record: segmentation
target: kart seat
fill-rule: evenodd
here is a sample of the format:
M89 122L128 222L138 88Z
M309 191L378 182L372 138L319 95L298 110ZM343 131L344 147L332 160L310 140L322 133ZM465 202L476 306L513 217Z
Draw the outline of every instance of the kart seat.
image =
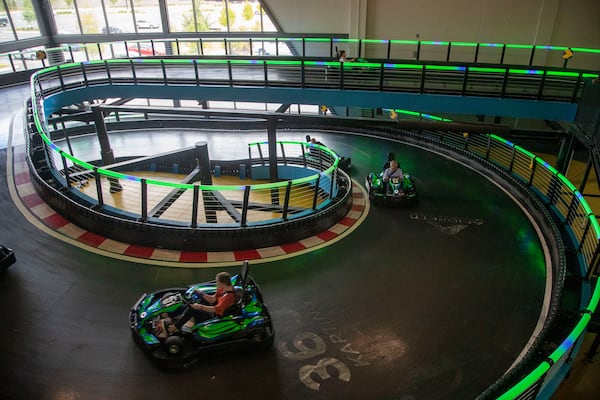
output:
M224 311L223 316L227 316L230 315L234 316L240 314L242 310L243 306L244 296L244 291L241 287L236 287L235 289L236 303Z

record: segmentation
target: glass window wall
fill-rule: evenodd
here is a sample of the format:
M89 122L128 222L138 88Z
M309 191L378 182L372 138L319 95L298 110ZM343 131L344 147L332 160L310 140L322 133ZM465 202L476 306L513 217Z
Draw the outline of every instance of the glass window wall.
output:
M11 35L13 38L16 34L16 39L26 39L34 37L39 37L40 33L32 3L32 0L25 0L21 1L9 1L3 2L2 10L0 8L0 14L5 19L0 19L2 25L7 24L4 26L0 26L0 30L4 33L5 30L12 30Z
M7 9L6 9L3 1L0 1L0 42L7 42L16 40L16 34L12 26Z
M78 10L76 6L78 4L73 0L49 0L52 8L57 29L57 33L62 34L81 34L82 32Z
M135 22L133 25L131 32L145 33L162 32L164 29L161 23L161 15L158 0L127 0L130 4L132 12L130 13Z

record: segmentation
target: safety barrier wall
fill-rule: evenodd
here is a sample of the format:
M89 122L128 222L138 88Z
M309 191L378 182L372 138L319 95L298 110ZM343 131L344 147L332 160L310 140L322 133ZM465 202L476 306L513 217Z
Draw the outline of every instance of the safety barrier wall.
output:
M489 392L501 399L526 399L547 398L563 377L582 339L592 314L596 310L600 296L600 288L597 284L600 228L594 215L581 194L566 178L537 156L518 146L497 136L441 131L432 133L424 131L410 134L416 137L430 135L435 142L486 160L513 177L533 192L545 205L562 227L566 235L565 239L576 253L584 282L590 290L582 292L582 305L579 318L567 336L542 362L524 374L504 377L511 380ZM79 80L79 86L90 87L94 82L86 73L87 66L83 64L48 69L36 75L32 81L32 93L38 112L35 122L36 129L40 132L45 132L44 110L42 100L47 93L56 93L69 87L75 88L77 84L77 70L85 77ZM252 144L250 152L253 162L262 163L266 155L261 154L262 144ZM167 64L177 61L152 61L164 66L163 75L157 82L168 83ZM197 74L193 79L176 81L181 85L199 83ZM138 61L128 61L121 63L135 72ZM116 83L116 77L107 72L102 79ZM109 63L92 64L94 68L106 69ZM270 63L258 60L259 69L267 68ZM226 61L227 71L231 73L234 62ZM278 159L287 154L289 150L277 153ZM199 61L186 61L188 65L197 66ZM140 78L135 73L132 79L137 83ZM56 151L51 142L47 141L49 148ZM305 159L306 151L304 156L296 155L296 159ZM254 84L265 84L259 78ZM230 74L226 82L234 82ZM61 159L71 160L65 153ZM300 143L289 143L296 147Z
M322 146L300 142L277 142L277 159L280 178L289 180L274 183L246 184L241 180L239 185L204 185L195 183L185 184L177 182L185 176L179 174L168 180L143 178L143 174L133 175L99 167L78 159L60 148L49 139L50 132L41 134L46 146L48 164L56 182L60 183L64 191L68 191L77 196L91 208L129 219L165 225L219 228L273 224L305 216L325 207L338 195L337 176L338 157L334 152ZM248 160L249 174L256 167L269 165L269 153L265 152L266 159L257 156ZM111 196L117 186L119 191L126 192L126 196ZM258 148L261 143L249 144L249 149ZM260 179L269 180L268 173Z
M581 342L592 313L596 310L600 296L600 287L597 282L600 235L600 227L596 218L583 196L568 179L539 157L513 143L495 135L472 135L465 133L437 132L433 133L421 132L421 135L430 135L434 140L485 159L511 175L534 192L551 212L566 234L571 248L576 254L581 269L580 273L591 289L583 291L579 316L568 336L547 356L546 360L511 385L510 389L499 392L506 384L497 384L480 398L517 399L548 399L568 370ZM515 377L507 374L506 378L515 382Z
M313 58L321 60L337 60L336 53L337 48L347 50L351 57L388 62L394 60L432 61L437 62L512 65L566 68L593 68L600 63L600 49L561 46L440 41L361 39L352 39L336 37L291 37L282 34L278 36L252 35L241 37L235 35L223 37L211 36L200 38L172 38L95 43L80 43L43 49L36 48L0 54L1 74L46 67L49 60L64 60L68 62L77 62L118 58L127 58L175 56L192 57L196 56L257 57L292 57Z

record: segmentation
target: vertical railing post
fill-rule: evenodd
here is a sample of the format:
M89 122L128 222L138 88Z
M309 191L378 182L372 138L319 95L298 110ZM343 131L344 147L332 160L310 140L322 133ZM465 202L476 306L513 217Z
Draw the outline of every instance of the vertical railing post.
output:
M569 205L567 213L565 218L565 222L567 225L571 225L570 221L573 217L573 214L579 203L579 202L575 201L578 199L574 192L571 197L571 201Z
M93 167L93 170L96 187L96 191L98 200L98 204L97 205L100 210L104 205L102 187L101 181L101 177L98 171L98 167Z
M146 179L142 178L140 182L141 184L141 216L140 221L142 222L146 222L148 217L147 212L147 200L148 196L147 191L147 184Z
M532 46L532 50L531 51L529 63L528 65L531 66L533 65L534 56L535 54L536 46L534 46L536 45Z
M582 75L581 71L578 75L578 78L573 91L571 98L571 103L575 103L577 100L577 96L579 92L579 88L581 84L582 79Z
M467 85L469 72L469 68L470 67L466 66L464 72L463 82L462 87L461 95L465 95L467 89Z
M302 144L300 144L302 153L303 163L304 168L307 168L306 148L306 145Z
M502 84L501 95L500 97L503 98L505 97L508 83L509 72L509 68L507 67L505 70Z
M63 78L60 65L57 68L57 72L61 88L62 91L65 91L64 81Z
M543 74L541 80L540 85L537 96L536 100L538 100L538 101L542 98L544 86L547 75L547 71L545 70L544 69Z
M198 65L197 59L194 59L193 62L194 71L195 81L196 86L199 86L200 84L199 80Z
M66 158L63 153L63 152L60 153L61 157L63 166L63 169L66 181L66 186L64 187L68 190L70 190L70 176L66 160Z
M557 200L557 194L559 187L559 182L557 176L553 173L552 175L547 193L548 199L548 204L553 205L551 204L556 204Z
M250 186L246 185L244 190L243 203L241 218L240 224L242 228L247 226L247 216L249 200L250 190Z
M109 84L112 85L112 78L109 65L108 60L104 60L104 68L105 68Z
M279 142L280 146L281 156L283 160L284 165L287 165L287 161L285 151L284 144L283 142Z
M335 178L337 170L338 169L336 169L332 171L331 176L331 180L329 196L330 199L333 199L333 194L335 186Z
M232 67L231 64L230 60L227 60L228 75L229 81L229 86L232 87L233 85Z
M302 57L306 57L306 50L305 39L306 38L302 37Z
M161 59L160 62L163 78L163 85L168 85L167 75L166 68L164 61L164 60Z
M528 184L531 185L533 181L537 167L537 162L535 162L536 158L535 157L531 159L531 164L530 170L531 168L531 173L529 179Z
M586 225L584 228L581 239L579 245L577 249L577 252L581 252L583 246L585 242L586 238L589 233L591 225L591 222L590 217L588 214L586 221Z
M290 194L291 192L292 182L290 179L287 183L285 196L284 199L283 210L282 217L282 221L286 221L287 219L289 204Z
M135 68L134 62L131 58L129 61L131 69L131 71L133 79L134 85L136 85L138 84L136 71Z
M511 161L510 159L509 169L508 169L511 174L512 174L513 170L516 153L516 150L514 146L512 148Z
M197 221L199 201L199 186L194 184L193 191L192 206L191 225L192 229L197 227Z
M391 40L388 40L387 43L387 55L386 60L389 60L391 55Z
M80 66L84 82L85 86L87 87L89 86L89 82L87 76L87 74L85 68L86 63L80 63Z
M489 160L489 155L490 155L492 139L490 135L487 135L487 143L485 157L483 157L487 160Z
M268 73L267 62L266 60L263 60L264 79L264 83L265 87L269 87Z
M316 210L317 204L318 194L320 187L320 182L321 174L318 174L315 183L312 208L313 211Z
M588 280L592 278L592 276L596 276L598 274L598 270L600 257L600 243L596 243L596 247L593 255L592 258L589 263L586 274L585 279Z
M450 60L451 49L452 43L450 42L448 42L447 53L446 58L446 62L449 62Z

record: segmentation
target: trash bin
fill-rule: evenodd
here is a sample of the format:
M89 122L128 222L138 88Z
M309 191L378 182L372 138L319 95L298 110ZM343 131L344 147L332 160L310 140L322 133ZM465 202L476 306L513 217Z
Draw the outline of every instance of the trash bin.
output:
M216 165L214 168L214 177L220 177L221 175L221 166Z

